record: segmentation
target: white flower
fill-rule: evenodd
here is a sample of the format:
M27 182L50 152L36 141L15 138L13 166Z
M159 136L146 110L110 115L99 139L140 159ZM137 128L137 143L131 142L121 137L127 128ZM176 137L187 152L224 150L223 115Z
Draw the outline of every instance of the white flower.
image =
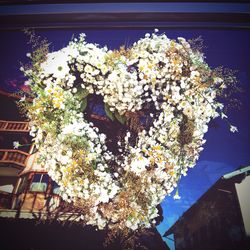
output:
M107 190L101 190L101 191L99 199L100 202L107 203L109 200L109 196L107 192Z
M230 125L230 130L232 133L237 132L238 132L238 130L236 126Z
M65 78L65 77L69 72L70 69L68 65L68 61L69 59L68 54L61 50L62 51L53 52L48 54L47 56L47 60L41 64L41 69L42 69L44 74L46 75L50 75L51 74L55 77L61 79Z
M92 74L93 70L94 71L93 67L88 64L87 64L84 69L85 72Z
M131 171L135 172L138 176L141 172L145 171L147 166L149 166L150 162L148 158L142 157L140 156L139 158L132 161L131 164Z
M221 114L221 118L224 119L224 118L228 118L227 115L222 112Z
M62 164L65 165L69 164L71 161L70 157L66 155L63 156L62 154L59 159Z
M77 92L77 88L73 88L72 91L72 93L76 93Z
M20 100L20 102L22 102L26 100L26 96L24 95Z
M15 149L17 149L22 145L18 142L20 141L14 141L13 144L13 148Z
M176 193L173 198L176 200L181 199L181 196L180 198L179 193L177 189Z

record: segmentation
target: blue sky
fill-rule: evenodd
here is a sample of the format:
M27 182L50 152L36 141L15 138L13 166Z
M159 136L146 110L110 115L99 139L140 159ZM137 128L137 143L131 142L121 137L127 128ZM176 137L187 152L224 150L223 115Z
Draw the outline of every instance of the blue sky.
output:
M217 128L210 127L206 135L207 142L196 166L188 172L187 176L182 178L179 185L180 200L174 200L171 196L166 198L162 203L164 216L164 220L158 227L159 232L163 235L166 230L222 175L235 169L241 165L245 166L250 165L250 97L249 93L250 87L250 52L249 48L250 40L250 32L245 29L232 30L220 29L172 29L166 30L161 29L160 32L165 32L169 38L176 38L180 36L188 39L197 37L201 35L207 48L204 49L206 60L211 67L223 66L238 70L238 77L240 81L240 85L244 92L238 95L242 103L241 110L231 110L228 115L230 121L239 128L239 133L231 133L226 123L216 118ZM55 30L36 32L41 36L45 37L52 43L51 48L55 50L59 49L66 45L74 33L75 37L80 33L86 33L87 37L87 41L105 45L112 49L117 48L124 44L131 45L146 33L154 31L143 29L138 30L128 29L118 29L110 30ZM19 71L19 62L26 60L25 55L30 49L25 36L22 32L13 31L1 32L0 61L1 70L0 73L0 84L1 88L12 90L7 86L8 82L18 80L20 83L23 79Z

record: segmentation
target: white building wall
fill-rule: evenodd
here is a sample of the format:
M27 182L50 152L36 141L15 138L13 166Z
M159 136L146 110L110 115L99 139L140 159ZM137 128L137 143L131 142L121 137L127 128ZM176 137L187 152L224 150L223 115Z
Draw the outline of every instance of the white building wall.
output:
M246 176L246 178L239 184L235 184L238 197L240 205L242 215L244 224L245 230L247 236L250 236L250 176Z

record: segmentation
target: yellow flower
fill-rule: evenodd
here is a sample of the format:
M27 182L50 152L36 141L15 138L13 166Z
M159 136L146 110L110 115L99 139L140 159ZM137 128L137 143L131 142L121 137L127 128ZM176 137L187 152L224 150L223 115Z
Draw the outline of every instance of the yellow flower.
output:
M47 92L50 94L54 91L52 90L54 89L50 88L46 90L48 91Z
M139 71L143 71L144 70L144 66L142 65L140 66L139 67Z
M61 106L59 102L55 102L54 104L55 108L60 108L60 106Z
M172 169L169 173L172 177L175 173Z
M155 150L161 150L161 146L159 145L155 146L153 146L152 149Z
M149 63L148 66L149 69L152 69L153 68L153 64Z
M152 86L155 86L156 81L156 77L152 77L151 80Z

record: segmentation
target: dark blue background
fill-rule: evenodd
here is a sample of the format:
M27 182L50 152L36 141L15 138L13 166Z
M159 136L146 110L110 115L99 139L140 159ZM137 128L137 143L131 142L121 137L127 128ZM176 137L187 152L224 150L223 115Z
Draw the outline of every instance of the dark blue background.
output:
M233 110L228 113L229 120L239 129L239 133L231 133L226 122L217 118L216 121L219 125L216 129L211 126L206 135L207 142L198 162L196 167L188 172L187 176L181 179L179 187L180 200L174 200L171 196L166 198L162 203L164 214L164 220L157 228L162 235L178 218L186 210L219 178L224 174L229 172L241 166L246 166L250 165L250 97L249 93L250 85L250 33L248 29L237 29L233 30L225 29L171 29L165 30L161 29L160 33L164 31L169 38L176 38L180 36L188 39L202 36L206 46L204 52L206 56L206 60L211 67L223 66L238 70L237 76L240 81L240 85L244 92L237 95L241 101L242 105L240 110ZM23 32L1 32L0 47L0 87L8 91L14 91L17 85L22 84L24 79L19 70L19 62L26 62L26 53L30 51L30 47L27 43L27 38ZM47 38L51 43L51 50L57 50L68 44L73 35L77 36L80 33L86 33L88 42L98 43L102 46L106 45L111 49L119 48L120 45L131 45L140 38L147 32L153 32L153 30L139 29L109 29L105 30L54 30L38 32L36 33Z

